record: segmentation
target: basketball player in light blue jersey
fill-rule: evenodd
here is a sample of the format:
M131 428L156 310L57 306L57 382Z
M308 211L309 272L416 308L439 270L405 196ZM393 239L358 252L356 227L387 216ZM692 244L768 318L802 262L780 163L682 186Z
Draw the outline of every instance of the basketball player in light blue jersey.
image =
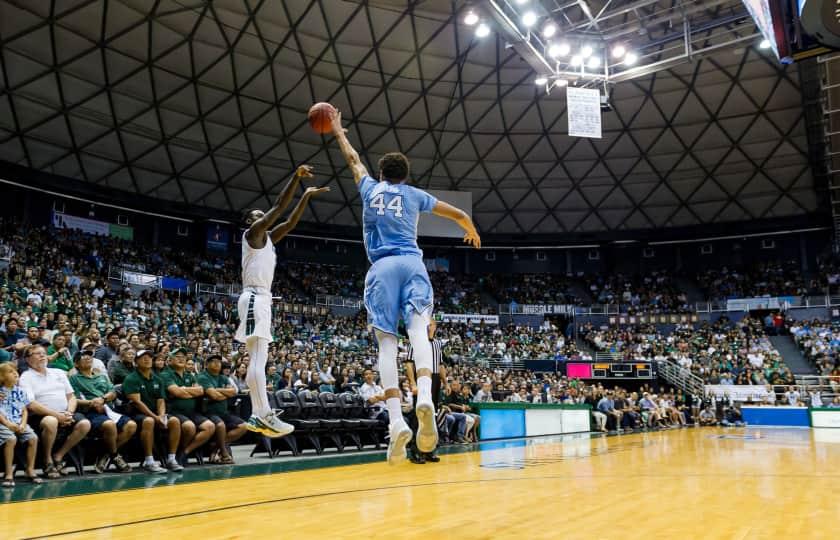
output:
M365 280L364 301L370 324L374 327L379 347L378 363L389 419L390 440L387 454L389 463L398 464L406 458L406 443L411 439L411 431L402 417L397 370L397 327L400 317L404 320L415 358L418 392L416 411L418 426L416 445L420 451L429 453L435 450L438 439L434 407L431 394L432 352L427 335L432 312L433 290L417 242L417 226L420 213L431 213L454 221L465 231L464 242L480 249L480 238L471 219L467 214L421 190L406 184L409 176L409 162L402 153L387 153L379 162L379 179L372 178L349 142L341 123L341 115L338 111L333 118L333 131L358 187L363 205L364 243L371 265Z

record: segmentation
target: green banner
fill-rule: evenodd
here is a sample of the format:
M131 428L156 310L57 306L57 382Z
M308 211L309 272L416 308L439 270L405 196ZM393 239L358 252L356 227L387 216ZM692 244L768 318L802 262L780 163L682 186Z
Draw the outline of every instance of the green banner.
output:
M109 224L109 235L113 237L120 238L126 240L133 241L133 228L129 226L124 226L113 224Z

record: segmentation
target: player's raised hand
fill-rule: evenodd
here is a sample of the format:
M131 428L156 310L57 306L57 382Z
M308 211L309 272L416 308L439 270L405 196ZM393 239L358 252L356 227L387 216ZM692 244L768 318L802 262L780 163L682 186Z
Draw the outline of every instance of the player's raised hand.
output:
M330 187L326 186L322 187L311 187L307 188L304 194L305 197L311 197L318 194L325 193L330 191Z
M314 178L314 168L309 165L305 164L298 167L295 174L299 178Z
M342 118L341 111L336 108L332 116L332 125L334 134L345 133L347 130L342 127Z
M467 232L464 237L463 241L468 244L471 245L477 249L481 249L481 240L479 235L476 230L473 228Z

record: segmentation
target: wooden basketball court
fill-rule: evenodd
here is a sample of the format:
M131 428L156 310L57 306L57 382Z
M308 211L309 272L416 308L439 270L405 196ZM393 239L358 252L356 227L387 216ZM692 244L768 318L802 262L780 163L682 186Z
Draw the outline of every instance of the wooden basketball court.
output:
M840 442L832 442L839 434L820 435L816 430L688 429L608 437L572 436L483 444L471 451L444 455L441 463L392 467L380 462L186 483L164 477L162 487L110 491L104 482L101 493L0 504L1 538L184 538L385 538L623 538L837 538Z

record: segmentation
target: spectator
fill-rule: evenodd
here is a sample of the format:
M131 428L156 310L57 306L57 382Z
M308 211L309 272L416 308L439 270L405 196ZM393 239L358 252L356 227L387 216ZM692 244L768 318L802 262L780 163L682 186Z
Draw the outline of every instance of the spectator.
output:
M131 344L120 344L119 361L111 364L108 368L109 377L113 384L122 384L127 376L134 371L136 351Z
M481 388L475 395L474 401L479 403L494 402L492 391L492 386L490 382L484 381Z
M699 421L701 426L712 426L717 425L717 420L714 411L709 407L705 407L700 413L699 417Z
M249 391L248 385L246 379L247 369L247 365L241 362L236 368L235 374L233 378L236 387L239 394L247 394Z
M62 334L56 334L52 343L47 350L48 367L62 370L68 373L73 367L73 363L69 348L66 345L66 337Z
M140 428L140 437L144 455L143 469L152 473L165 473L166 471L154 458L153 450L156 430L166 433L168 450L166 465L169 470L176 472L183 469L176 459L176 453L179 447L181 432L180 420L175 416L166 415L166 391L163 381L152 369L153 355L150 350L142 350L137 353L135 371L128 375L123 383L123 391L130 404L131 413L135 422Z
M118 364L120 361L119 350L120 338L120 334L117 330L113 330L108 332L105 345L98 348L95 351L94 357L105 366L106 373L110 373L112 366Z
M473 441L477 440L476 433L480 420L479 416L471 412L471 408L469 405L469 401L462 393L460 381L453 381L444 386L444 396L443 403L454 413L460 413L466 415L466 431L464 436L467 441Z
M389 424L388 412L383 404L386 398L383 389L375 381L373 371L369 369L365 369L363 373L364 381L359 390L360 395L363 397L368 407L370 417L385 425Z
M197 382L194 374L186 371L186 350L182 348L176 348L170 354L170 367L164 370L160 376L168 399L166 407L168 412L179 419L181 430L181 436L180 440L181 452L179 463L184 465L188 456L205 444L212 438L216 426L206 417L197 411L198 399L204 396L204 388Z
M605 415L607 419L608 426L611 419L614 421L616 431L621 431L621 425L622 413L615 409L615 405L613 397L613 392L610 390L598 400L597 407L598 411Z
M64 371L47 367L46 350L40 345L31 345L23 352L29 369L20 376L20 386L27 393L30 425L39 430L43 451L44 463L43 472L49 478L54 479L66 474L64 456L88 434L91 424L81 413L76 412L77 402L73 389ZM63 445L53 453L55 443L60 436L64 438Z
M217 354L209 356L205 363L205 370L198 374L197 381L204 389L206 404L205 411L209 419L215 426L215 449L211 454L210 463L229 464L235 463L229 446L243 437L247 432L243 420L229 412L229 400L237 395L237 390L230 380L222 374L222 356Z
M103 474L112 462L120 472L131 472L131 467L117 451L135 435L137 424L128 417L114 412L112 408L116 395L113 385L103 374L93 374L93 356L89 350L77 353L75 360L76 373L70 376L70 383L78 398L78 408L84 412L91 426L91 432L101 434L107 451L97 458L94 467L97 473Z
M35 471L35 462L38 440L37 436L27 422L28 413L27 408L29 401L25 391L18 384L19 376L14 365L7 362L0 365L0 444L3 448L4 466L5 473L2 485L5 489L15 487L14 478L14 465L15 449L18 442L26 444L26 454L25 475L28 480L35 484L43 483Z

